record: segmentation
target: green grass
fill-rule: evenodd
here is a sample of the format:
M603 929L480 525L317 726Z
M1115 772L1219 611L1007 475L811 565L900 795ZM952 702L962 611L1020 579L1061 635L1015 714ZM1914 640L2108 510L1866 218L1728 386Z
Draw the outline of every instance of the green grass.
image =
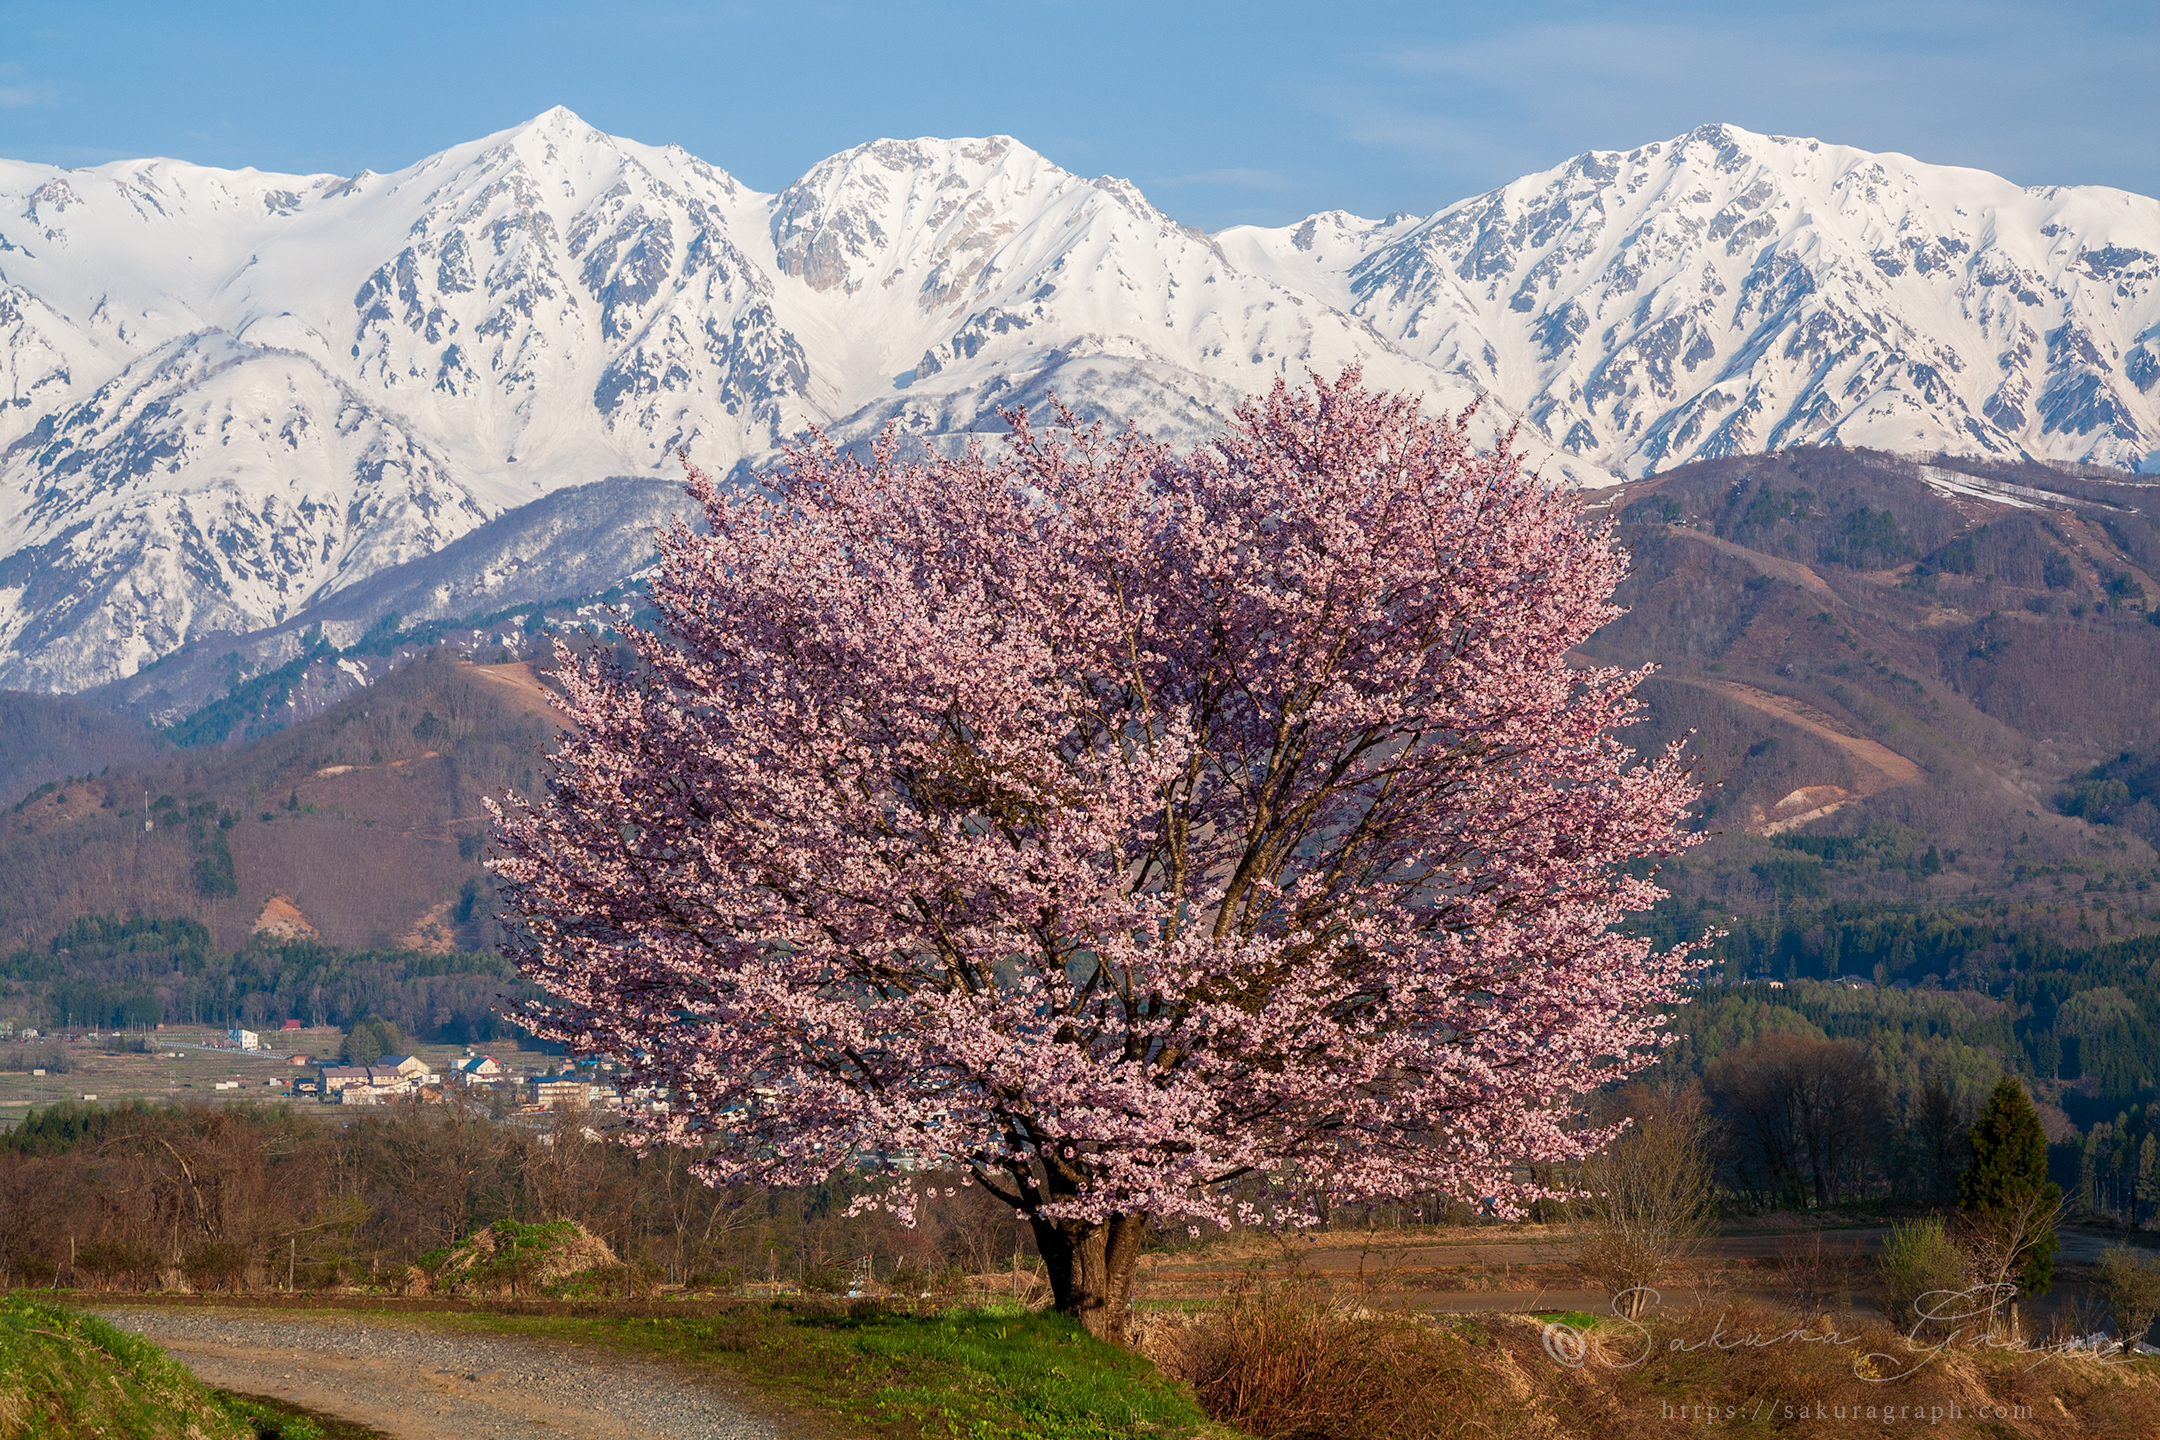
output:
M918 1316L860 1304L851 1308L746 1307L710 1317L539 1317L476 1313L430 1316L439 1323L626 1349L723 1368L756 1388L798 1406L826 1412L892 1440L1140 1440L1145 1437L1223 1436L1183 1388L1163 1379L1142 1356L1099 1342L1065 1317L996 1307Z
M23 1440L96 1435L142 1440L382 1440L381 1432L322 1416L277 1399L210 1390L155 1345L92 1316L81 1315L23 1294L0 1296L0 1436Z
M228 1412L216 1397L154 1345L96 1319L21 1296L0 1297L0 1433L29 1440L96 1435L143 1440L175 1440L190 1435L206 1440L246 1440L259 1432Z
M1555 1322L1565 1324L1579 1330L1588 1330L1600 1323L1600 1317L1581 1311L1542 1311L1532 1312L1533 1318L1550 1323Z
M255 1440L388 1440L382 1432L355 1423L324 1415L273 1397L218 1390L217 1399L227 1413L252 1429Z

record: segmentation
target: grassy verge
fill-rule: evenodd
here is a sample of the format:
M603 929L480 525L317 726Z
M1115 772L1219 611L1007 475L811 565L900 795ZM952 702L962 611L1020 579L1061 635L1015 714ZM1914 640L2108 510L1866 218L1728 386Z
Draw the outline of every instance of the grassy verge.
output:
M995 1307L919 1316L875 1307L743 1307L705 1316L534 1316L472 1312L429 1317L437 1324L536 1338L569 1340L722 1368L763 1392L889 1440L949 1440L1116 1440L1234 1434L1210 1423L1183 1387L1166 1380L1141 1356L1100 1343L1064 1317Z
M136 1440L177 1440L246 1440L259 1432L231 1413L189 1373L153 1345L95 1319L22 1297L0 1298L0 1438L30 1440L83 1435L124 1436Z
M127 1437L131 1440L384 1440L380 1433L274 1399L210 1390L155 1345L99 1320L19 1294L0 1297L0 1440L41 1440L85 1436Z

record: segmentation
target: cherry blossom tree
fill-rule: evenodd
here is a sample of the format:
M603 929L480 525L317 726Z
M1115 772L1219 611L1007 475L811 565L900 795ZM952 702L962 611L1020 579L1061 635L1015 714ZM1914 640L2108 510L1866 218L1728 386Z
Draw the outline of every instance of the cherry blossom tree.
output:
M1031 1223L1059 1306L1116 1339L1147 1226L1309 1221L1330 1203L1443 1190L1507 1215L1538 1194L1526 1167L1581 1158L1613 1133L1581 1126L1573 1098L1647 1064L1691 960L1614 928L1663 894L1632 861L1674 853L1692 790L1676 752L1641 761L1616 740L1644 674L1570 664L1570 650L1608 620L1624 561L1573 501L1408 398L1365 390L1356 371L1250 403L1218 441L1185 458L1145 438L1011 416L1003 446L905 462L888 436L865 464L814 438L759 490L725 491L691 471L711 533L664 533L652 632L626 631L630 659L563 660L565 734L542 797L505 802L496 833L517 961L553 998L526 1017L538 1034L628 1063L635 1081L666 1086L671 1109L637 1119L637 1143L718 1144L704 1171L713 1183L804 1184L843 1171L871 1177L868 1198L910 1212L919 1175L959 1172Z

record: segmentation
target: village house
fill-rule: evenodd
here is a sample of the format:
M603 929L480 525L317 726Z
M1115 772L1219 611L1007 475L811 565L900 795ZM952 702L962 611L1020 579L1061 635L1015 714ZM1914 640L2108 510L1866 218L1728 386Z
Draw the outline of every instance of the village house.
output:
M393 1070L417 1086L439 1083L437 1075L419 1058L409 1055L383 1056L372 1068Z
M469 1056L458 1061L452 1071L465 1085L491 1085L499 1082L505 1074L500 1064L490 1056Z
M592 1102L595 1087L589 1082L572 1076L562 1075L541 1075L530 1078L527 1083L528 1103L549 1108L584 1108Z
M338 1103L359 1104L379 1103L384 1099L413 1093L420 1084L412 1075L394 1067L325 1065L319 1074L324 1101L335 1099Z
M349 1085L367 1086L372 1084L372 1077L368 1066L323 1065L319 1078L324 1094L335 1094Z

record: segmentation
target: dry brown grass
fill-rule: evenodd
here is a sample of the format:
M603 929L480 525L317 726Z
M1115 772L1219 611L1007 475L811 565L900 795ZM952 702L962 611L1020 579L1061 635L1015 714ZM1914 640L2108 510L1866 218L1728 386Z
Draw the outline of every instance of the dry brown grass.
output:
M1140 1345L1163 1371L1190 1384L1211 1416L1267 1440L1457 1440L1496 1435L1515 1440L1608 1440L1715 1433L1788 1437L1840 1436L1915 1428L1942 1437L2160 1436L2160 1363L2016 1352L1963 1342L1932 1354L1918 1353L1880 1322L1842 1318L1829 1339L1818 1318L1784 1307L1736 1300L1644 1316L1639 1327L1609 1320L1589 1330L1586 1362L1570 1368L1552 1358L1541 1320L1521 1315L1435 1316L1375 1308L1295 1273L1280 1283L1246 1285L1216 1309L1191 1315L1153 1314L1140 1327Z

